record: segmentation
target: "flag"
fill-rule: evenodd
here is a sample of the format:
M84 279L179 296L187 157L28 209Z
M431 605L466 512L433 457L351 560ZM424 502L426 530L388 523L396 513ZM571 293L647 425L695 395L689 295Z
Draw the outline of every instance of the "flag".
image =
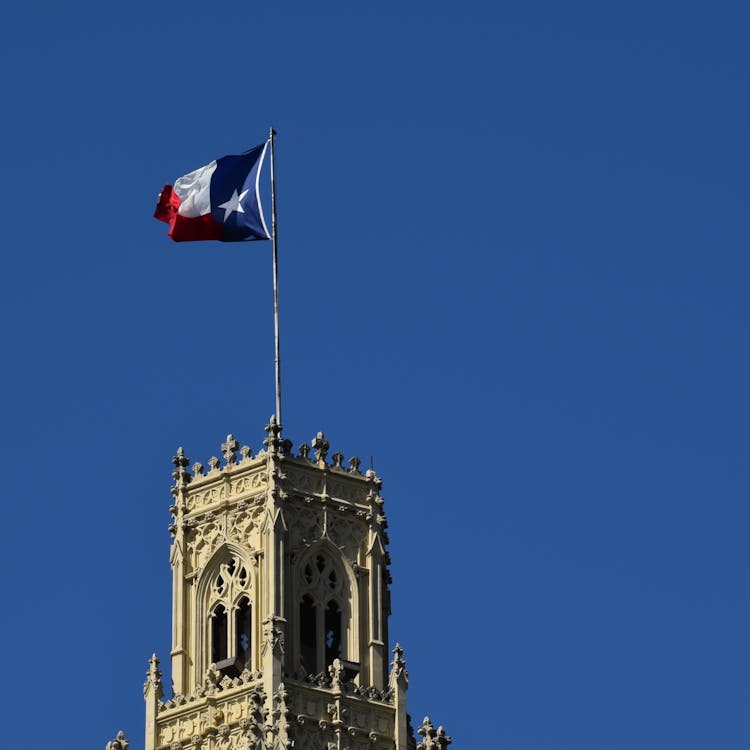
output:
M259 192L259 178L268 143L264 143L241 154L224 156L176 180L174 186L167 184L160 193L154 217L170 225L168 235L175 241L216 240L228 242L270 239L263 215Z

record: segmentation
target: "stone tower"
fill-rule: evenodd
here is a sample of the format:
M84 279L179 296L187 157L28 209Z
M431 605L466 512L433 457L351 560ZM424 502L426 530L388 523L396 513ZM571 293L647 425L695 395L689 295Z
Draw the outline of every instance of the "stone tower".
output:
M256 455L229 435L221 447L223 460L212 456L207 465L189 463L181 448L174 458L170 564L173 572L172 609L172 695L166 700L158 658L152 655L144 688L146 707L145 750L416 750L446 750L451 738L425 718L418 730L418 746L406 709L407 672L401 646L388 650L388 618L390 613L388 536L380 480L372 470L361 472L359 458L346 459L339 451L329 457L329 444L322 433L293 453L291 441L283 439L274 417L266 427L265 448ZM129 745L121 732L107 748L125 750Z

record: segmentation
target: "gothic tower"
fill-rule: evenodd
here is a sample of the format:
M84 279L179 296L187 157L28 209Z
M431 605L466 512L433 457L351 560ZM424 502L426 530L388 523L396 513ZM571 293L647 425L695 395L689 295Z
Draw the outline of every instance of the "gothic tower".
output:
M335 453L328 459L329 444L322 433L293 453L291 441L284 439L273 416L266 428L265 448L256 455L229 435L221 447L223 456L191 467L181 448L174 458L170 564L173 572L172 609L172 696L165 700L159 660L152 655L144 688L146 707L145 750L416 750L446 750L451 738L425 718L416 741L406 709L407 674L401 647L388 651L388 618L390 613L388 536L380 480L372 470L360 472L360 460ZM125 750L128 744L121 732L107 747L111 750Z

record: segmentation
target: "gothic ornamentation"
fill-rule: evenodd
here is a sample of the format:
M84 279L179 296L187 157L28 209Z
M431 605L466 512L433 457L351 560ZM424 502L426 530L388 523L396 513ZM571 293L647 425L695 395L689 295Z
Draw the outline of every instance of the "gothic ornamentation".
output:
M144 684L144 696L149 694L151 690L155 691L157 699L161 699L163 695L163 689L161 681L162 673L159 667L159 660L154 652L148 661L149 667L146 673L146 680ZM121 750L116 747L111 750Z
M127 750L129 745L122 730L117 732L116 738L110 741L106 744L105 750Z
M264 654L269 648L272 652L278 649L283 654L285 649L284 634L282 630L277 625L277 618L273 617L269 617L263 621L264 633L264 639L263 648Z
M225 540L221 524L217 521L210 521L206 518L203 524L193 526L187 536L187 558L190 570L198 570L204 566L218 547Z
M175 483L174 488L179 488L187 485L190 481L191 477L189 473L186 469L189 463L189 460L185 454L182 447L178 447L176 454L172 459L175 469L172 473L172 477Z
M422 737L422 741L417 745L417 750L446 750L448 746L452 743L452 739L447 735L443 727L439 726L436 731L429 717L425 717L421 726L416 732Z
M326 440L323 432L318 432L314 439L312 441L312 447L315 452L315 461L321 466L326 466L326 459L330 445L328 440Z
M233 435L228 434L225 442L221 444L221 450L225 460L226 466L230 467L235 464L237 460L236 455L239 445L238 441L235 439Z

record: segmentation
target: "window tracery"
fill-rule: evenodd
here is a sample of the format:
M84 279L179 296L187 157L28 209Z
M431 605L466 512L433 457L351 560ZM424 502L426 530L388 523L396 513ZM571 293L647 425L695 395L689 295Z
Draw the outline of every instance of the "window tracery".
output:
M237 555L233 555L221 564L210 581L208 589L208 612L210 637L209 648L209 662L217 665L221 671L235 671L239 673L245 668L252 669L252 606L250 594L250 575L243 561Z
M350 603L347 578L337 563L327 554L321 551L309 557L300 567L298 583L299 589L299 653L302 670L309 674L318 673L332 663L335 658L346 657L346 627L348 620Z

